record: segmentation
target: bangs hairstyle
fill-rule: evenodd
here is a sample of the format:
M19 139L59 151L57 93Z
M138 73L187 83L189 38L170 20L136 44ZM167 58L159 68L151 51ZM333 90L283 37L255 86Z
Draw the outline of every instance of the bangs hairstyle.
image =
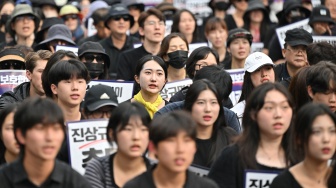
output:
M329 61L322 61L317 64L311 67L309 74L307 76L307 86L311 86L311 87L313 94L331 92L330 89L333 88L332 92L336 92L336 65Z
M152 60L158 63L163 70L165 74L165 78L166 80L168 75L167 70L167 66L163 59L161 57L155 56L148 54L150 55L145 55L145 56L141 58L137 64L135 71L135 74L138 76L140 76L140 73L143 68L144 64L147 63L147 62Z
M260 139L260 134L259 130L258 123L255 118L257 114L264 105L265 99L267 93L274 90L279 92L285 96L289 105L292 109L293 113L295 111L294 107L294 103L290 94L288 90L284 86L279 83L264 83L254 89L248 98L245 108L242 121L242 126L244 130L241 136L238 140L237 143L240 149L239 153L243 163L244 168L257 169L257 162L255 158L250 156L256 156L256 154ZM289 155L290 151L289 147L290 141L290 128L289 128L283 136L281 144L285 151L286 163L288 166L289 162ZM291 120L290 127L292 126L292 122ZM293 115L292 118L293 121Z
M53 84L57 86L60 81L64 80L68 80L74 78L80 79L84 79L87 84L90 80L89 72L84 64L84 63L74 59L70 59L68 60L64 60L60 61L52 66L49 72L48 76L50 84Z
M291 153L293 154L293 159L294 163L298 163L302 161L304 159L305 155L305 148L307 148L310 136L312 135L312 129L313 123L318 116L326 115L330 117L334 124L335 127L336 123L336 117L335 115L330 109L327 105L320 103L309 103L305 105L298 111L293 128L293 141L295 141L294 148L295 153Z
M179 132L184 132L186 133L188 137L193 138L191 139L196 140L196 124L193 120L190 114L184 111L179 110L171 112L170 112L163 114L163 115L156 118L152 121L150 130L149 135L150 139L156 148L158 146L159 142L163 141L169 138L177 136Z
M154 16L158 18L160 22L161 21L162 21L166 22L165 17L161 11L155 8L151 8L141 13L138 20L139 27L144 28L145 22L149 16L153 15Z
M167 56L167 53L169 49L170 43L170 42L173 38L177 38L178 37L184 41L187 47L188 52L189 51L189 47L188 42L185 36L181 33L172 33L168 35L163 39L163 40L161 44L160 50L157 56L162 57L160 58L164 58L164 56Z
M214 56L216 60L216 63L218 66L219 62L219 57L218 53L214 50L206 46L201 47L197 48L190 54L190 55L186 62L186 72L189 78L192 79L194 78L195 66L197 62L197 61L202 60L207 58L210 53L212 53Z
M42 124L44 126L54 124L60 124L64 132L65 131L63 111L61 109L52 99L46 98L35 97L33 98L29 98L24 101L18 108L14 116L14 134L19 128L21 131L23 136L25 136L27 131L33 127L38 124ZM23 146L18 142L21 147Z
M127 124L128 124L130 119L133 117L139 117L141 120L143 125L147 127L148 129L150 126L151 118L145 107L141 104L137 102L124 102L126 103L122 103L117 107L115 108L109 120L106 133L107 139L111 145L112 141L118 142L117 141L117 133L123 130ZM108 134L111 129L113 133L112 137Z
M79 60L77 56L72 52L70 51L60 50L51 55L51 56L47 63L45 68L42 73L42 77L41 75L43 89L47 97L53 98L53 94L51 88L50 89L51 84L48 78L49 72L52 66L61 60L66 57L69 59L75 59Z
M209 34L212 31L218 29L224 29L228 34L228 29L226 24L223 19L217 17L213 17L211 18L206 22L205 29L205 34Z

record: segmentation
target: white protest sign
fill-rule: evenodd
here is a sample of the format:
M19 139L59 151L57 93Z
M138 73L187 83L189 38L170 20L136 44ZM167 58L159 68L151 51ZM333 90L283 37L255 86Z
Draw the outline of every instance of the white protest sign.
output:
M332 45L336 45L336 37L334 36L313 36L313 41L314 43L323 42L327 42L331 44Z
M91 18L89 18L88 21L88 27L87 32L88 30L87 36L89 37L95 35L97 31L94 25L93 24L94 20Z
M244 188L255 188L266 187L264 188L270 187L271 184L273 180L279 173L280 172L272 171L266 171L249 170L245 170L245 180L244 184L245 184Z
M108 123L108 119L98 119L94 120L88 120L72 122L67 122L68 135L67 136L68 146L69 148L70 160L72 168L79 172L80 174L84 174L87 163L93 158L102 157L110 154L116 152L116 146L111 146L106 139L106 128Z
M118 98L118 102L119 104L123 102L132 98L133 90L134 81L115 81L97 80L92 80L88 85L88 90L91 86L95 85L100 84L106 85L112 87L116 94Z
M78 57L78 48L77 47L65 46L61 46L57 45L55 50L58 51L60 50L71 51L77 55Z
M0 70L0 95L7 91L13 91L14 88L24 82L28 82L29 81L27 77L26 76L26 70Z
M315 7L321 5L321 0L311 0L312 6Z
M303 20L281 27L276 29L276 33L280 44L282 49L284 48L284 45L286 36L285 34L287 30L290 30L296 28L300 28L304 29L310 33L312 33L312 29L308 24L309 20L308 18Z
M183 88L192 84L192 80L188 78L180 81L168 82L165 86L160 93L160 94L162 98L167 100L169 99L179 91Z
M193 51L198 48L200 47L207 46L209 45L205 42L203 43L195 43L189 44L189 52L188 57L192 52Z
M257 43L253 42L251 46L251 50L250 53L258 52L262 52L263 46L264 48L264 43L260 42Z
M175 7L180 9L185 8L189 10L197 17L205 17L209 16L212 12L211 8L208 6L209 0L175 0L173 1L174 7Z
M210 169L208 168L207 168L200 166L192 164L192 165L189 166L188 170L195 173L197 175L201 177L207 177L208 174Z
M171 27L173 23L173 21L171 20L166 20L165 24L166 22L165 31L165 36L169 35L171 32Z
M225 71L229 72L232 79L232 91L229 97L230 97L231 100L233 105L237 104L238 101L240 97L241 93L242 85L243 85L244 75L245 74L244 69L230 69L232 70L227 70Z

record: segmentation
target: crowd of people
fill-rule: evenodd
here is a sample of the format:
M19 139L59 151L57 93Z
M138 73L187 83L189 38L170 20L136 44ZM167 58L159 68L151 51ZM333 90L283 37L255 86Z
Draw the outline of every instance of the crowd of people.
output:
M174 2L166 0L154 6L137 1L99 0L74 0L63 3L53 0L2 0L0 7L0 75L19 70L25 71L27 82L22 82L10 91L2 93L0 99L0 187L82 187L86 188L188 187L193 188L294 187L336 187L336 114L336 0L322 0L320 6L309 0L264 1L260 0L210 0L208 4L212 11L206 18L190 9L176 6ZM82 174L74 169L71 160L67 122L107 120L106 131L103 133L114 152L102 157L91 158L84 166L86 171ZM103 84L89 85L91 80L105 82L134 83L132 97L122 101L113 87ZM192 80L192 84L181 89L169 98L162 97L161 92L167 83L183 81L187 79ZM242 85L239 100L235 101L229 95L237 89L231 74L234 69L243 70ZM308 30L292 25L307 20ZM286 26L288 30L281 37L275 33ZM261 44L262 48L253 52L255 43ZM316 39L327 39L323 42Z

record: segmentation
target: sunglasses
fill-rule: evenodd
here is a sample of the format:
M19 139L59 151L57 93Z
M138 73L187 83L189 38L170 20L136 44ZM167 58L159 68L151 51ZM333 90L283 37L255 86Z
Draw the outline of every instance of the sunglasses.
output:
M78 19L78 15L74 14L70 14L68 15L62 16L62 19L65 21L71 18L72 19Z
M23 62L17 61L4 61L6 62L1 62L0 64L0 68L1 70L6 69L10 69L21 70L25 69L25 66Z
M16 23L17 22L20 22L26 20L31 21L35 19L35 17L33 16L27 15L23 15L25 16L19 16L15 18Z
M92 63L95 58L98 63L102 63L102 64L104 63L104 59L103 55L98 54L100 55L88 54L84 54L83 56L85 59L87 63Z
M131 19L129 15L120 15L112 17L113 20L118 21L121 19L123 19L125 21L129 21Z

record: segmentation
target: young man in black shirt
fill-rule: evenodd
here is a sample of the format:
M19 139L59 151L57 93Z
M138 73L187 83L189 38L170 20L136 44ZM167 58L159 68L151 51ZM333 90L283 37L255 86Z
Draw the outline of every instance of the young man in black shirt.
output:
M64 119L62 110L51 99L41 98L30 98L23 102L14 115L14 130L16 138L20 146L21 154L18 160L4 166L0 170L0 177L1 187L5 188L14 187L19 188L28 187L32 188L36 187L47 188L90 188L89 183L78 173L66 164L56 160L56 156L61 146L65 134Z
M150 148L154 151L152 151L158 160L158 164L151 169L136 177L125 184L124 188L133 188L144 187L148 188L163 187L173 187L196 188L217 188L216 183L209 179L200 177L193 173L187 170L193 160L196 149L196 124L186 112L178 111L165 114L153 120L150 130L150 141L151 139Z

